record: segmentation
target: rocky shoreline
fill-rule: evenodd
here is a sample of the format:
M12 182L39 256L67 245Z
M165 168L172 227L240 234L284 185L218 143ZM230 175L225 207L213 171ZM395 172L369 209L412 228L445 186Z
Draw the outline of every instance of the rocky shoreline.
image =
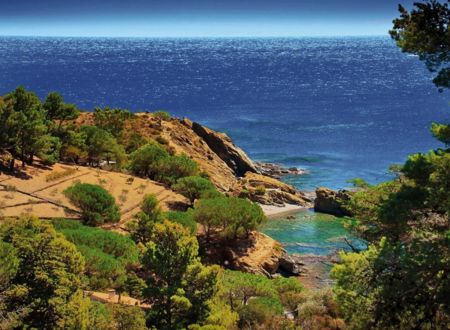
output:
M280 179L284 176L289 175L303 175L309 172L305 171L307 170L296 168L298 167L292 167L288 168L278 164L274 163L258 162L254 162L255 166L255 167L260 174L266 175L276 179Z

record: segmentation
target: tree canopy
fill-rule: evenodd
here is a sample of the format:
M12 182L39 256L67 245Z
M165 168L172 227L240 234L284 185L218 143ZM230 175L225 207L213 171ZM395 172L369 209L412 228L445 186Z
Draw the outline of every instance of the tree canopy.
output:
M5 248L10 252L6 260L2 257L6 264L2 264L2 280L7 283L2 292L3 313L15 312L20 311L20 324L28 328L51 329L87 329L89 300L83 297L81 289L84 266L84 260L73 244L67 241L62 235L57 233L50 224L41 222L37 219L32 217L25 217L18 220L8 222L0 227L0 239L2 251L0 256L4 256Z
M391 181L368 187L354 194L348 205L355 217L353 227L357 233L369 242L368 250L358 253L341 254L342 263L333 268L332 275L336 280L334 291L342 311L351 329L445 329L450 322L450 309L448 303L450 280L450 149L437 149L429 152L410 155L406 163L397 168L397 177ZM449 2L430 1L417 2L410 12L400 5L400 18L396 19L391 34L403 51L419 55L431 71L438 72L433 82L442 89L449 88L449 55L450 39L449 24L450 17ZM449 125L433 123L431 130L433 135L448 147Z
M84 223L91 226L100 225L107 222L116 222L120 220L120 213L119 208L111 194L101 186L85 183L76 183L64 191L64 193L74 205L78 207L81 211L81 218Z
M198 256L198 243L195 236L191 236L189 232L181 225L167 221L156 224L153 233L152 240L147 243L143 263L144 268L152 274L147 281L147 287L144 297L154 306L149 313L148 324L160 329L181 329L190 324L202 322L206 319L210 308L209 301L215 294L217 278L217 268L203 266L200 262Z

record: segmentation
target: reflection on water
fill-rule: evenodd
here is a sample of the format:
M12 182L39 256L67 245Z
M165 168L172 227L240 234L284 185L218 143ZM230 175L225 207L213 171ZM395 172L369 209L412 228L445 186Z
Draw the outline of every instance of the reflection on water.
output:
M326 214L316 213L311 210L305 210L295 214L295 219L289 220L285 218L269 220L262 230L266 234L282 243L288 253L324 255L329 255L341 250L351 250L345 239L349 241L356 247L361 249L365 248L365 243L354 237L344 225L345 220Z

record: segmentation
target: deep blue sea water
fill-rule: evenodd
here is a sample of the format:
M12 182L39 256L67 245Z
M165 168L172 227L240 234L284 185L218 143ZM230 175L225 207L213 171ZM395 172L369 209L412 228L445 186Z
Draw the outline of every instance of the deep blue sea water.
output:
M390 164L404 161L407 154L426 150L438 146L427 131L431 121L450 120L449 94L439 94L431 81L431 75L417 58L401 53L388 37L354 38L246 39L93 39L71 38L9 38L0 38L0 95L20 85L35 91L42 97L54 90L61 92L66 100L90 111L95 106L123 107L135 111L165 109L179 117L188 117L227 133L254 159L281 163L285 165L308 168L310 175L286 179L304 190L323 185L336 188L348 186L345 180L361 176L372 182L386 179L386 169Z

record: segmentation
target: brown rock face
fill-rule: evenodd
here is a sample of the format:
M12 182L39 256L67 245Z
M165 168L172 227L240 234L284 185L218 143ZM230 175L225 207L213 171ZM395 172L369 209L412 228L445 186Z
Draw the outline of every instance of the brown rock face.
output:
M337 192L327 188L316 188L316 198L314 202L314 207L315 211L334 215L339 217L346 216L351 216L351 213L343 205L344 202L350 200L351 196L349 192L344 190L337 191Z
M293 187L276 179L260 174L247 172L244 178L245 183L245 187L249 192L251 199L265 205L275 205L284 206L285 203L290 204L308 207L311 206L312 201L301 192L297 190Z
M185 154L196 162L202 171L206 173L213 184L221 191L231 195L237 195L246 189L250 191L248 197L254 201L269 205L283 205L285 203L305 206L310 200L294 188L268 175L276 176L274 171L285 171L280 167L268 164L264 165L266 175L259 173L262 165L256 166L243 150L237 147L226 134L214 131L188 119L179 119L161 120L148 113L137 113L135 118L127 121L124 132L125 140L134 133L146 138L155 140L162 144L169 150L175 154ZM93 113L83 113L75 123L79 125L88 125L93 124ZM254 195L253 191L260 186L265 188L265 192Z
M229 166L236 176L240 177L244 176L246 172L258 172L254 164L244 152L233 144L231 140L226 134L213 131L195 122L192 125L192 130L203 139L213 152L217 155Z
M222 265L227 268L270 277L278 271L279 267L279 263L284 253L281 244L264 234L257 232L253 232L248 239L239 239L228 244L221 242L214 244L210 244L206 250L209 262Z

